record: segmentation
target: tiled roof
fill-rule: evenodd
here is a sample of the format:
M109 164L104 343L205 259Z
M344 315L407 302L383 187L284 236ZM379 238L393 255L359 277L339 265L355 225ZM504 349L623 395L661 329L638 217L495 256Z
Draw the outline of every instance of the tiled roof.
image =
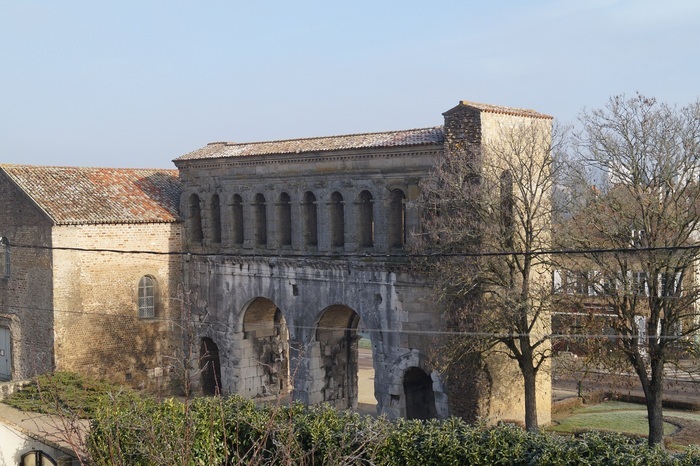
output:
M261 142L242 143L224 142L211 143L204 147L184 155L174 160L189 160L279 154L308 153L312 152L356 149L432 145L441 145L444 140L444 133L442 127L426 128L384 132L284 140Z
M551 119L554 117L529 109L525 109L478 103L467 101L460 101L460 105L472 107L480 110L484 112L504 114L517 116L547 119Z
M178 210L181 187L177 170L62 167L0 164L0 168L57 224L153 223L166 223L179 221Z

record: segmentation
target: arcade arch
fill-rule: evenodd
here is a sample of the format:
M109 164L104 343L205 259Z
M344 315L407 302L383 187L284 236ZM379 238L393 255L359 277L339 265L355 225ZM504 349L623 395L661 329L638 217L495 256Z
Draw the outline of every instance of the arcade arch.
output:
M357 408L358 399L358 326L361 318L354 310L344 305L331 305L323 311L316 326L315 339L319 346L318 361L313 361L312 365L324 369L316 374L321 380L314 381L314 385L322 391L322 401L329 403L339 409Z
M246 387L246 395L250 397L271 396L286 393L290 386L289 367L289 333L285 319L281 311L274 302L266 298L259 297L252 300L244 310L243 327L244 350L249 356L250 366L241 370L242 387Z

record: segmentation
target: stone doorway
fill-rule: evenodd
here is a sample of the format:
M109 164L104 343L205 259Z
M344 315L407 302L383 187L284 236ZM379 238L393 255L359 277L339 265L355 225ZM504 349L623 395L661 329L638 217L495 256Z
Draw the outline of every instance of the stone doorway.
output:
M202 388L203 394L212 396L221 394L221 373L218 347L211 338L206 337L201 339L200 352L200 365L202 380Z
M429 374L417 367L411 367L404 373L403 384L407 419L428 419L435 418L437 415L435 404L435 396L433 390L433 381Z
M317 386L322 386L322 400L339 409L353 409L357 407L358 399L358 334L357 330L360 319L359 315L351 308L341 305L333 305L324 310L318 322L316 330L316 339L318 343L321 372L323 379Z
M248 397L255 397L274 396L286 393L290 389L289 362L289 334L286 321L281 311L274 302L266 298L255 298L248 306L245 312L243 323L243 346L249 356L248 367L241 369L241 378Z

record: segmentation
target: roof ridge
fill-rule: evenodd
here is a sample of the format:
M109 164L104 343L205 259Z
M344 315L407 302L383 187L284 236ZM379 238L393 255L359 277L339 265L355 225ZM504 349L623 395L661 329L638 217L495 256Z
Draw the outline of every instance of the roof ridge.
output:
M178 169L155 169L100 167L68 167L10 164L0 164L0 168L6 175L55 225L76 224L133 223L170 223L179 221L179 200L181 189Z
M552 119L553 116L539 112L535 110L526 108L512 107L492 104L482 103L464 100L460 100L459 105L470 106L489 113L499 113L508 114L516 116L530 117L548 119Z
M444 125L436 125L438 126L394 130L370 132L341 134L337 135L317 136L269 140L245 142L222 141L209 143L206 145L216 145L220 144L227 145L244 145L263 144L280 143L296 141L307 141L324 139L348 137L359 136L379 135L386 134L406 132L414 132L426 130L433 130L442 129Z
M147 168L125 167L110 167L88 166L49 165L24 164L0 163L0 168L7 169L17 168L26 169L61 169L84 170L99 170L122 171L150 171L173 172L177 172L178 168Z

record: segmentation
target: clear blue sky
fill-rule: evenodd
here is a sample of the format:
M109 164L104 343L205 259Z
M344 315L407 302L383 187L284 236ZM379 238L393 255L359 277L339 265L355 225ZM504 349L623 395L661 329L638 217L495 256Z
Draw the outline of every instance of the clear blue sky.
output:
M174 167L170 160L213 141L252 141L416 128L443 124L441 113L463 100L534 109L571 122L583 107L598 108L613 94L641 92L671 103L685 104L700 98L700 0L494 0L414 1L410 0L296 1L62 0L0 0L0 163L129 167Z

